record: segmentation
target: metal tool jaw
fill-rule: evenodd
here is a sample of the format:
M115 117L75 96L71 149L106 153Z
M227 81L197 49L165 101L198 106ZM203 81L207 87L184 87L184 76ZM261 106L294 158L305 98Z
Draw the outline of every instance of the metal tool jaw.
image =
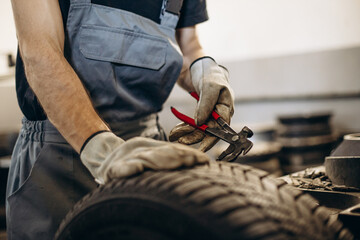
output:
M241 153L245 154L249 152L253 145L253 143L247 139L253 136L253 132L246 126L237 134L229 125L219 114L212 110L211 117L219 124L220 128L211 128L205 124L200 126L196 125L195 120L177 111L175 108L171 107L172 113L178 118L184 122L195 128L210 134L219 138L225 141L230 144L228 148L223 152L220 155L217 159L217 161L234 161ZM199 102L199 97L196 92L190 92L191 96L195 98Z
M234 132L230 127L223 126L223 128L228 131L219 131L218 129L214 128L207 128L206 131L210 133L215 136L216 136L230 144L226 150L220 154L218 158L217 157L217 161L225 161L230 162L236 160L236 159L239 155L243 153L244 155L248 153L254 144L249 140L247 139L250 138L253 134L253 133L249 128L245 126L239 133Z

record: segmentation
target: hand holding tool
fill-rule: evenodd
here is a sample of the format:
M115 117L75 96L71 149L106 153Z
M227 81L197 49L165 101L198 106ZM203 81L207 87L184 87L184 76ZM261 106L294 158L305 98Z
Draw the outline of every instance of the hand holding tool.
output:
M212 118L219 124L220 128L211 128L205 124L200 126L196 125L195 120L179 112L175 108L171 107L171 111L177 118L195 128L219 138L230 144L228 148L216 159L219 161L234 161L243 151L244 155L251 150L253 144L248 138L252 137L253 133L249 128L245 126L239 133L236 133L225 121L221 116L214 111L212 111ZM189 94L195 98L195 99L199 100L197 93L193 92Z
M229 83L229 74L226 68L220 65L218 65L214 59L208 56L204 56L193 61L189 68L189 75L183 81L185 83L185 89L198 93L200 97L199 101L197 102L194 116L195 122L198 125L206 124L210 127L216 127L217 125L216 121L210 117L213 110L215 110L226 122L230 122L234 112L234 104L233 91ZM200 143L199 150L205 152L211 149L220 139L210 134L206 134L202 131L195 129L184 123L176 125L170 132L169 137L169 141L176 141L183 144L189 145L197 143Z
M234 112L234 94L229 82L229 74L226 68L217 64L213 58L206 56L194 61L190 67L190 75L193 86L200 97L195 112L195 117L194 117L196 124L200 125L204 124L209 117L210 113L215 109L226 121L230 120Z

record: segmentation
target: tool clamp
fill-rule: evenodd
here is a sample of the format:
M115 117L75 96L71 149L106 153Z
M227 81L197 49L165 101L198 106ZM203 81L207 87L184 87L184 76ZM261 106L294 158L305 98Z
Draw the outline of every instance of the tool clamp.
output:
M219 155L216 161L225 161L230 162L235 160L241 153L245 154L249 152L253 145L253 143L247 139L253 137L253 133L246 125L238 134L233 130L219 114L212 110L212 118L219 124L220 128L211 128L205 124L200 126L196 125L195 120L179 112L175 108L171 107L171 111L177 118L195 128L212 135L217 137L230 144L226 150ZM196 92L191 92L190 95L194 97L199 102L199 97Z

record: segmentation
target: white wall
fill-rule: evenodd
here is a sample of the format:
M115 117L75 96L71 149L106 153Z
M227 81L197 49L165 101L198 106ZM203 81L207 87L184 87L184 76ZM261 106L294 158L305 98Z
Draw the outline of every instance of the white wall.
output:
M19 108L17 101L15 87L15 83L14 85L15 79L12 77L0 80L0 133L16 131L20 129L21 125L22 114Z
M7 54L8 52L15 53L17 47L16 32L14 24L11 5L11 1L9 0L0 0L0 50L0 54Z
M0 132L10 132L18 130L20 128L22 115L17 103L15 88L15 80L13 76L3 76L8 75L12 72L7 68L7 61L5 55L11 53L15 56L17 45L16 32L13 19L11 4L11 0L0 0L0 76L0 113L1 111L0 120Z
M200 34L204 48L212 55L221 60L233 60L268 57L274 56L308 52L353 46L360 46L360 0L355 0L207 0L208 10L210 17L209 21L199 26Z
M199 31L204 48L212 55L221 60L254 58L265 57L336 48L341 48L347 46L360 46L360 0L207 0L208 10L210 17L209 21L199 26ZM16 51L16 35L13 20L10 0L0 0L0 53Z

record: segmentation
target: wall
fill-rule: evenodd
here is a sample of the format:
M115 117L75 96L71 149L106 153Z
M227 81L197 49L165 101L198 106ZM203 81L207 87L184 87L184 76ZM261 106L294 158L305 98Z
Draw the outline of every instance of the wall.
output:
M0 5L0 36L0 54L15 53L17 47L16 30L15 30L10 0L1 0Z
M6 132L14 132L21 128L21 124L22 114L18 106L15 89L14 81L15 81L13 77L9 78L0 80L0 109L1 113L0 118L0 134Z
M260 58L333 49L360 45L360 0L354 0L241 0L207 0L210 20L199 26L199 30L203 45L210 54L221 60L232 60Z
M5 55L9 53L16 54L17 45L16 32L14 24L10 0L1 0L0 3L0 109L1 113L0 118L0 133L5 132L9 132L16 131L20 128L22 115L19 109L17 102L15 90L15 81L13 76L7 67L7 61Z
M219 60L229 60L250 59L317 51L321 50L336 49L360 45L360 0L354 0L252 0L207 0L208 10L210 17L209 21L199 26L199 31L203 45L207 52ZM2 0L0 4L0 53L16 52L16 32L14 26L10 0Z

